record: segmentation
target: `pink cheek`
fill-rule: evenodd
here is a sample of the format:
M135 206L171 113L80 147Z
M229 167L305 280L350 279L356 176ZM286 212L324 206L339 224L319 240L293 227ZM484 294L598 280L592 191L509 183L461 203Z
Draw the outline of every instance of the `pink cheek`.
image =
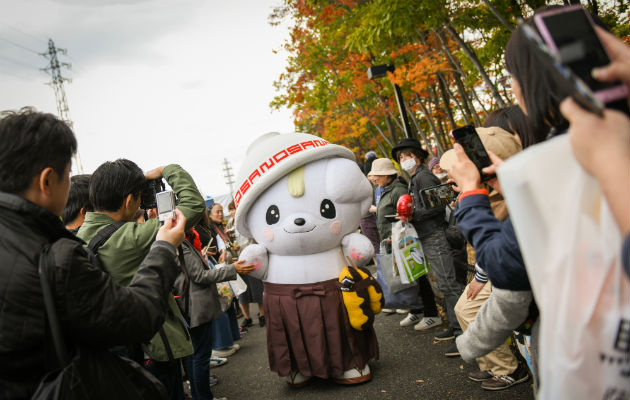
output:
M270 228L265 228L263 232L263 234L265 238L268 242L272 242L274 239L274 233L272 229Z
M330 226L330 231L332 234L337 235L341 232L342 227L342 223L340 221L336 220L337 221L332 222Z

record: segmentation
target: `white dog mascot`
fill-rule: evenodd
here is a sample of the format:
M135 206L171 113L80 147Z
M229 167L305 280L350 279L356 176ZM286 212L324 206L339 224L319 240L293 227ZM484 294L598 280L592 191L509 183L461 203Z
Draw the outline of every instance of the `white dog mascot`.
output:
M372 377L367 361L378 358L378 345L372 325L374 311L379 313L382 295L378 287L369 286L369 299L359 297L360 288L367 294L366 284L348 291L358 278L360 282L372 285L373 280L365 269L353 268L365 264L373 257L374 249L368 238L356 232L362 215L366 214L372 200L372 188L355 162L353 153L344 147L330 143L316 136L302 133L270 133L260 137L248 147L246 160L238 173L239 188L235 196L237 230L243 235L254 239L257 243L244 248L240 258L254 263L256 270L252 275L265 281L264 305L267 327L268 358L271 370L286 378L289 386L304 386L314 377L331 378L341 384L354 384L368 381ZM353 317L348 304L353 303L363 311Z

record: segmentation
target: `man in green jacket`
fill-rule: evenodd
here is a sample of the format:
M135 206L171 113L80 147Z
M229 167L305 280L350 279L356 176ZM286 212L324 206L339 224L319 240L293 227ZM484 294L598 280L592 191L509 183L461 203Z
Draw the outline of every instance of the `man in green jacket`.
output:
M117 221L128 221L113 234L99 249L99 258L103 266L111 275L115 281L125 286L129 285L141 262L147 254L160 226L159 219L151 219L143 223L134 222L134 216L139 209L141 189L147 179L164 178L179 198L178 208L186 218L186 232L200 220L205 209L204 201L191 176L178 165L170 165L153 169L144 175L139 167L130 160L120 159L112 162L106 162L96 169L91 179L89 193L94 212L88 212L78 235L82 239L88 242L103 228ZM162 329L148 342L143 344L143 349L150 359L145 362L146 367L168 388L170 399L183 399L183 389L179 363L174 361L192 354L193 348L189 333L174 298L170 295L168 301L169 311Z

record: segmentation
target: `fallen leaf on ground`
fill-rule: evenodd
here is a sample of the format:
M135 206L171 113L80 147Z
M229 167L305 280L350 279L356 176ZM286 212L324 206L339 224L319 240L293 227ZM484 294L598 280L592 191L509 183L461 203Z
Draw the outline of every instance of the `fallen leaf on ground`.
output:
M465 368L463 367L465 366L461 365L458 367L463 370Z
M424 380L419 379L415 381L418 383L424 383Z

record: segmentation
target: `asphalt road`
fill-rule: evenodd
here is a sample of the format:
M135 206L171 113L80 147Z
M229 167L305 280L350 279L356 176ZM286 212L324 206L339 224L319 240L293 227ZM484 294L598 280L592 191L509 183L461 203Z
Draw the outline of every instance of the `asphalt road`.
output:
M409 327L400 327L398 323L404 316L396 314L390 315L379 314L374 321L380 348L380 360L370 362L373 378L370 382L355 386L341 386L326 380L318 380L306 387L296 389L288 387L284 380L268 369L265 329L254 325L240 341L241 349L229 358L229 363L212 370L219 377L219 384L211 389L216 397L226 397L230 400L245 399L414 399L533 399L531 380L503 391L492 392L481 389L480 384L467 379L466 374L476 369L473 365L467 364L460 358L447 358L442 355L453 341L434 343L433 336L441 327L424 332L418 332ZM252 315L256 313L254 305Z

